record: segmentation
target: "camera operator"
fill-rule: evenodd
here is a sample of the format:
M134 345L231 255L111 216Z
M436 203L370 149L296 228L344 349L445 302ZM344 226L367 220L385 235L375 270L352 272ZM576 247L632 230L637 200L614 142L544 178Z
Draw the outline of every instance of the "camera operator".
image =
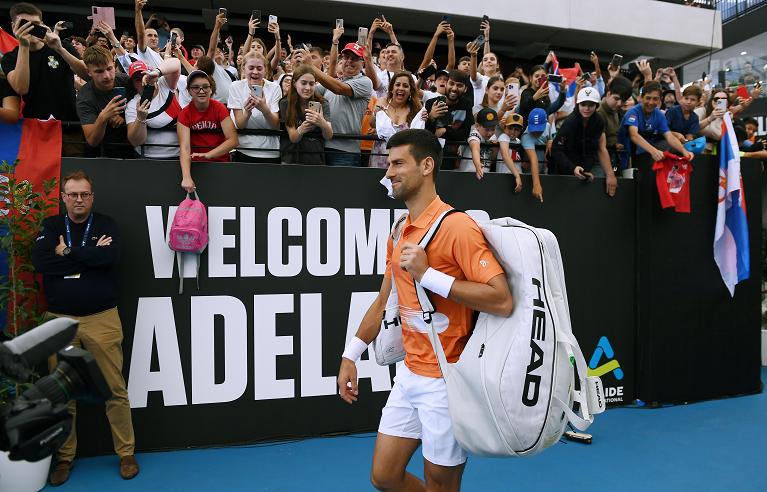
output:
M77 171L62 178L62 197L66 210L66 214L50 217L44 221L42 230L33 247L32 258L36 271L44 275L44 287L50 317L65 316L79 321L79 329L72 344L84 348L92 353L112 393L112 398L106 402L106 413L111 426L114 448L120 459L120 475L125 479L133 478L139 471L134 455L135 442L127 391L122 373L123 357L121 344L123 335L117 307L117 290L115 268L118 258L120 239L116 224L112 218L92 211L94 197L91 180L83 171ZM73 420L72 432L58 451L58 460L49 480L52 485L60 485L68 479L76 451L76 432ZM69 409L74 418L76 405L72 402Z

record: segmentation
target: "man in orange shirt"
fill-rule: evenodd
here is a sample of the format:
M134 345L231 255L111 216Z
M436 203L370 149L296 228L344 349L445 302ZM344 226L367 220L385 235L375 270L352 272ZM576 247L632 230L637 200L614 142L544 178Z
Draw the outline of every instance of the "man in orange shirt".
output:
M391 181L394 197L405 201L409 214L400 228L400 235L396 247L390 237L387 247L387 266L379 295L367 311L356 334L343 353L338 379L340 397L350 404L357 400L357 374L355 362L379 332L381 319L394 280L398 295L403 329L403 343L406 353L404 363L398 364L394 387L383 410L374 452L371 482L378 490L459 490L467 455L455 439L448 410L446 386L429 340L415 288L416 280L428 291L436 312L432 318L449 361L454 363L459 357L472 331L472 312L476 310L506 316L511 313L512 299L503 271L490 250L478 225L464 213L447 215L425 251L417 245L440 214L452 208L440 200L436 192L435 181L442 155L440 144L433 134L425 130L405 130L394 135L387 144L389 165L386 175ZM423 451L425 483L405 470L406 466L420 443Z

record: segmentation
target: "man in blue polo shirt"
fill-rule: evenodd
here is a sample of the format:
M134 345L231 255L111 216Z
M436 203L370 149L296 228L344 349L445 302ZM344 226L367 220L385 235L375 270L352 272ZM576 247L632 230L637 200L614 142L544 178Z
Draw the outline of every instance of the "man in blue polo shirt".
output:
M675 138L669 129L665 115L658 108L661 101L662 88L657 81L649 81L643 87L641 93L641 104L633 107L624 116L619 133L619 140L629 150L633 144L636 148L636 154L647 153L657 162L663 159L663 150L670 148L691 160L693 155L684 148L679 139Z
M670 131L683 144L693 139L696 134L700 132L700 125L698 116L694 111L698 104L702 95L702 91L700 87L696 85L690 85L683 91L682 98L679 105L675 105L666 111L666 117Z

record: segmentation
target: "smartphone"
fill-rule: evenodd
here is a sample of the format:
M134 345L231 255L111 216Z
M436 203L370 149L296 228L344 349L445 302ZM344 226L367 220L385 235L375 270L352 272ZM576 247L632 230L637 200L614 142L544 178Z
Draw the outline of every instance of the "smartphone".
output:
M361 46L366 46L368 34L368 28L362 27L361 26L358 30L358 38L357 43Z
M439 102L445 103L446 105L446 100L447 100L446 96L442 95L435 97L435 104Z
M120 96L124 98L125 98L126 94L126 89L125 87L121 87L115 86L113 90L114 96Z
M147 100L151 100L154 93L154 91L155 87L151 85L148 85L143 88L140 98L139 104L140 104Z
M223 8L219 8L219 15L223 15L225 18L227 15L227 9L222 7Z
M484 34L480 34L473 42L477 44L480 48L482 48L485 42L485 39Z
M442 22L450 24L451 19L450 16L446 15L443 15L442 18Z
M337 29L343 28L344 26L344 19L336 19L335 21L335 25Z
M73 22L69 21L65 21L67 22L63 22L62 27L64 29L73 29L74 25Z
M582 74L581 79L584 81L590 81L592 75L590 72L586 72Z
M276 23L278 23L278 17L274 15L269 15L269 24Z
M44 39L47 33L48 32L46 28L40 25L35 25L31 30L29 34L40 39Z
M561 75L555 74L547 74L547 79L549 82L560 83L562 82L563 78Z
M482 20L484 22L489 22L489 18L488 15L483 15Z
M512 82L507 85L507 94L512 94L519 98L520 89L520 85L519 82Z
M381 20L384 21L385 21L385 17L383 13L381 12L379 12L376 18Z
M716 104L717 108L722 110L725 111L727 110L727 101L726 99L722 99L717 101L716 100Z
M310 109L316 112L322 113L322 106L320 102L316 101L309 101L308 105Z
M171 44L172 47L176 47L177 43L177 33L175 32L171 32L170 40Z
M623 58L623 56L618 54L614 54L611 61L611 65L612 65L617 68L621 66Z
M251 85L251 90L254 96L257 97L263 97L263 87L259 85Z
M253 10L251 14L251 18L255 20L260 21L261 17L261 11L259 10Z

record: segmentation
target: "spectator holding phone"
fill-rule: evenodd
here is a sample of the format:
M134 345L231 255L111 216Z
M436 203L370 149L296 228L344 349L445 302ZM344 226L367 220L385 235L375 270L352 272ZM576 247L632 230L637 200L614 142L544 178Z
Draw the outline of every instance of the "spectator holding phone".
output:
M181 185L188 194L195 190L195 184L191 175L191 161L206 161L229 162L230 158L229 152L238 146L238 138L234 124L226 107L217 101L210 98L215 89L215 83L211 77L203 71L195 70L187 77L187 89L192 98L192 102L180 111L178 118L177 129L180 151L180 160L182 175Z
M108 50L98 45L94 45L85 50L83 57L90 79L79 91L77 97L77 110L88 147L86 149L85 157L96 157L101 156L119 158L134 158L133 149L126 145L127 129L124 114L127 102L126 93L130 81L127 75L116 72L113 58Z
M728 95L726 91L722 90L715 90L704 107L698 107L694 111L699 120L700 133L707 138L706 153L711 153L715 147L715 143L721 141L722 129L722 123L723 117L730 107Z
M386 146L389 139L398 132L410 128L424 128L421 112L422 105L418 97L417 90L411 73L407 71L401 71L394 74L389 83L384 107L376 113L376 133L379 138L375 143L369 163L369 167L388 168L388 152Z
M209 41L208 49L206 55L213 63L208 62L204 63L199 58L196 67L207 73L216 82L216 92L213 96L213 99L227 106L229 99L229 91L233 83L237 78L225 69L226 58L222 49L218 47L218 40L220 31L222 27L228 20L225 12L221 12L216 17L214 26Z
M425 129L431 131L439 138L443 138L449 142L466 142L474 122L472 110L473 105L471 100L465 96L471 85L470 77L465 72L458 70L450 70L448 79L446 96L438 96L426 102L425 107L427 118ZM446 169L452 169L456 166L457 150L457 145L446 143L444 153L442 167Z
M532 68L530 78L530 85L520 94L519 113L526 119L535 108L543 109L547 115L555 113L561 108L565 101L566 97L566 81L561 76L559 96L554 102L550 101L549 94L549 83L547 70L541 65L537 65Z
M511 78L506 82L499 76L493 76L488 79L486 91L480 104L476 104L472 110L475 115L483 108L493 108L499 116L499 118L506 114L506 112L514 110L517 106L518 100L514 94L506 91L507 83L510 84L516 83L516 87L519 87L517 79Z
M312 66L315 78L321 84L317 86L318 92L325 97L328 102L331 113L330 120L334 132L340 134L360 134L361 126L361 121L373 92L373 86L371 80L362 73L363 59L365 55L366 48L356 43L348 43L341 52L341 58L343 62L343 73L341 78L337 79L326 74ZM330 165L359 167L361 164L360 143L354 140L344 140L334 139L326 142L326 149L331 151L326 155L326 163Z
M186 78L180 75L180 62L176 57L165 60L157 69L151 69L142 61L135 61L130 66L128 72L133 89L125 113L128 140L135 148L137 155L151 159L177 159L179 155L178 139L175 128L179 113L192 100L186 88Z
M163 60L160 51L160 39L157 29L145 25L143 17L143 9L148 0L135 0L134 22L137 36L137 44L136 55L138 59L144 61L148 67L154 68L159 67Z
M657 81L649 81L643 86L641 96L641 104L635 106L628 111L623 118L619 138L628 150L634 144L637 154L648 153L655 162L663 160L663 151L670 148L691 160L694 155L685 149L679 140L675 138L669 129L667 120L659 108L661 100L662 87Z
M244 55L243 72L243 79L233 83L229 92L228 106L233 112L236 128L243 129L277 130L279 126L279 104L282 94L279 84L265 79L267 62L266 58L261 54L251 51ZM241 135L240 140L240 147L235 154L234 160L245 162L279 163L280 159L279 150L280 146L279 137L275 135L268 136L262 135Z
M606 177L606 191L609 196L614 196L617 186L617 180L613 171L606 145L605 127L603 119L595 112L601 100L596 87L585 87L580 90L576 97L577 108L565 119L557 134L552 148L549 169L549 174L573 175L582 180L592 181L596 177Z
M78 118L75 103L74 74L86 79L87 69L72 45L67 42L62 42L58 35L42 23L42 12L34 5L27 3L19 3L11 6L10 13L14 36L19 40L19 45L3 56L1 64L11 89L24 99L22 113L25 118L36 118L46 120L50 117L64 121L74 121ZM82 131L78 128L65 128L62 133L65 141L82 141ZM82 151L82 144L64 142L61 155L80 155Z
M305 64L299 66L293 73L292 83L289 88L287 96L279 101L279 112L280 120L288 134L287 138L282 138L280 142L280 151L282 162L287 163L314 165L325 165L325 156L324 151L325 141L332 139L333 135L333 129L329 120L330 106L322 96L315 92L316 82L313 68Z
M700 131L700 126L698 116L694 111L700 101L702 94L702 89L695 84L691 84L682 92L682 99L679 105L675 105L667 109L665 114L669 128L673 135L683 144L693 139Z

